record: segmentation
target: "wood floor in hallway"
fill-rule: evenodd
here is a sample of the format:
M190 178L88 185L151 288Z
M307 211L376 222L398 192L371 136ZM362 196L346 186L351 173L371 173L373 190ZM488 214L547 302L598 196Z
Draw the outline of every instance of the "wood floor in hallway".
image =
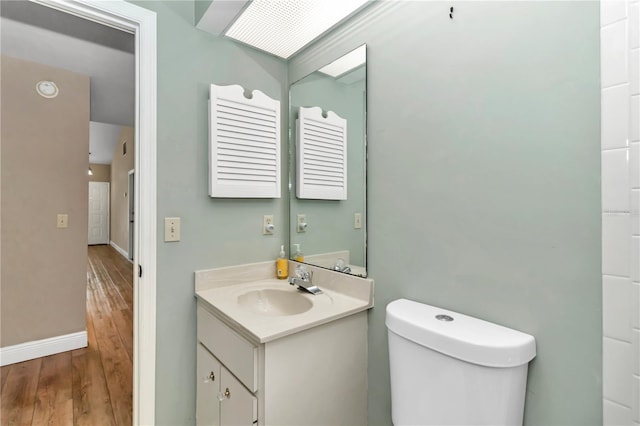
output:
M0 387L0 425L132 425L133 302L132 273L132 264L108 245L89 246L87 272L87 323L88 347L19 363L0 368L1 378Z

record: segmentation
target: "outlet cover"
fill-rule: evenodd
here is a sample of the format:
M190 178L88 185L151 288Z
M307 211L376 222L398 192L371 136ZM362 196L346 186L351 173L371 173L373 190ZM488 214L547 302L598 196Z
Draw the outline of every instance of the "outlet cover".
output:
M297 217L297 224L296 229L298 233L302 233L306 232L307 225L306 216L305 214L298 214Z
M274 231L274 222L273 215L264 215L263 218L263 235L273 235Z

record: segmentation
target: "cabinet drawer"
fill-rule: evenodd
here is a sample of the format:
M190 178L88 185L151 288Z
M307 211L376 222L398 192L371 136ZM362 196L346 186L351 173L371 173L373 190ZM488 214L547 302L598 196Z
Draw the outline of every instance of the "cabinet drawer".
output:
M198 340L205 346L252 392L256 392L257 388L257 366L258 348L252 344L206 310L203 306L198 305L197 314L197 330Z

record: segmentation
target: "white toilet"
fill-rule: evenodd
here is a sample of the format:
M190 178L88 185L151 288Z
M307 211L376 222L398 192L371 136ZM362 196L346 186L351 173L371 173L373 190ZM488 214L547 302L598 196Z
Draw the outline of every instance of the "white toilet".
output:
M386 325L388 329L391 386L392 420L395 425L522 425L528 364L536 355L535 339L530 335L465 315L404 299L399 299L388 304L386 311Z

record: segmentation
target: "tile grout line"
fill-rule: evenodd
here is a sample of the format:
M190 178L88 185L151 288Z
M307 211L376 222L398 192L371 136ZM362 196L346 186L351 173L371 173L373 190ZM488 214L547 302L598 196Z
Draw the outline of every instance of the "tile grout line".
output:
M630 410L631 410L631 407L621 403L605 397L603 395L603 400L612 403L621 407L626 408Z
M618 338L605 335L603 335L603 340L604 338L609 339L615 341L619 343L625 343L631 345L632 345L632 342L623 340Z

